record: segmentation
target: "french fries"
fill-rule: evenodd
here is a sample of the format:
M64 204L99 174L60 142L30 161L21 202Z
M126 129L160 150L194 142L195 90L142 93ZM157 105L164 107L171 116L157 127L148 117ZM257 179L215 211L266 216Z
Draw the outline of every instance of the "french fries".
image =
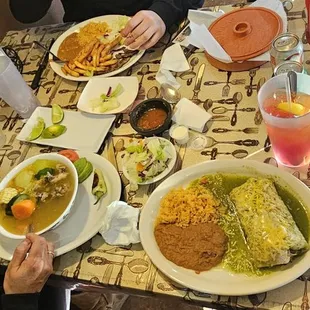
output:
M64 74L69 75L76 77L85 76L89 76L102 74L113 71L122 66L130 59L124 60L119 54L117 58L113 55L113 50L116 46L120 44L122 37L119 35L109 42L103 43L99 39L94 40L88 44L83 48L75 59L65 63L65 64L61 69Z
M66 73L67 71L67 74L69 74L75 77L79 77L80 75L79 73L73 70L72 71L66 63L63 68Z

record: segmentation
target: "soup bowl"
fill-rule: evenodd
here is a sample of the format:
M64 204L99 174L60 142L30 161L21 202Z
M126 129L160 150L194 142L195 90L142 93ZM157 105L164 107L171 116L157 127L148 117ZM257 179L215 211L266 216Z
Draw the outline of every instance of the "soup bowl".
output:
M16 176L24 169L38 160L48 160L55 161L61 164L64 164L68 169L72 177L74 183L72 196L67 206L59 217L53 222L49 225L43 229L35 233L38 235L40 235L46 232L55 228L63 222L69 214L73 206L78 189L78 176L75 167L71 161L65 157L56 153L51 153L49 154L43 154L32 157L24 161L10 171L0 184L0 191L6 188L10 181ZM25 235L23 234L15 234L8 231L3 227L0 222L0 234L8 238L15 239L24 239Z

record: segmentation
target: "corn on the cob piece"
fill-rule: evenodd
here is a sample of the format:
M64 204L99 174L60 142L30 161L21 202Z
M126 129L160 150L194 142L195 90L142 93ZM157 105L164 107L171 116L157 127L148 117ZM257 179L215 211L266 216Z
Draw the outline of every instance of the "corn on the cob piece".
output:
M10 200L18 194L18 191L14 188L4 188L0 193L0 204L8 204Z

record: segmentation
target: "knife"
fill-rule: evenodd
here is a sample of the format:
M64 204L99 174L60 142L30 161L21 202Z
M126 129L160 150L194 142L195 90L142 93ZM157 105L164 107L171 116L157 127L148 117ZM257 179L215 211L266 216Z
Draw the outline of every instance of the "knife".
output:
M200 92L201 88L202 80L204 75L205 67L207 65L203 64L200 67L197 75L195 84L193 92L194 92L193 100L199 99L198 98L198 93Z
M37 89L39 85L42 75L47 66L49 58L49 54L46 50L42 58L42 60L36 73L32 82L31 87L33 89ZM55 41L55 39L51 39L48 48L48 50L50 50Z

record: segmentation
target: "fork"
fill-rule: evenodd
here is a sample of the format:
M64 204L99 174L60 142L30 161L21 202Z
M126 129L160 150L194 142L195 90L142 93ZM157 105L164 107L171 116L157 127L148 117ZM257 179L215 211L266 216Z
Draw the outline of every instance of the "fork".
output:
M32 42L39 46L44 50L50 54L52 55L52 60L55 62L59 62L63 63L65 62L58 57L52 52L42 44L41 43L37 41L34 41Z
M30 225L29 223L28 229L28 233L33 233L34 231L34 227L32 223Z

